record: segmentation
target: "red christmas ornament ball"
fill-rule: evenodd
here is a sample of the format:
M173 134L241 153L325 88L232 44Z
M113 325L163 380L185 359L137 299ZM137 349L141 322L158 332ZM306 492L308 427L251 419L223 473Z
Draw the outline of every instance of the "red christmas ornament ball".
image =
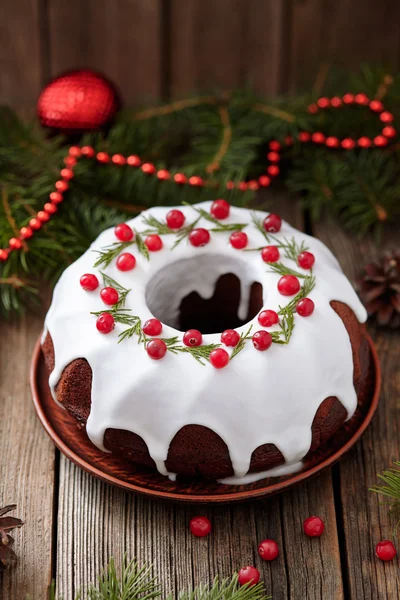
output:
M221 333L221 342L225 344L226 346L235 347L238 343L240 339L240 335L239 334L236 330L232 329L228 329Z
M98 316L96 323L96 327L99 332L103 334L108 334L114 329L115 323L114 317L109 313L105 312Z
M247 584L251 585L255 585L259 582L260 578L260 572L253 566L247 566L240 569L238 573L238 581L240 586Z
M270 539L266 539L261 542L258 547L258 553L261 558L266 561L271 561L275 559L279 554L279 549L278 545L274 540Z
M121 105L118 94L114 85L102 75L87 69L65 72L52 80L43 90L38 100L37 109L39 120L42 125L68 134L99 130L110 122Z
M191 519L190 523L190 527L191 533L197 537L204 537L208 535L211 531L212 527L210 520L206 517L202 516L198 516Z
M384 561L391 561L397 554L396 548L393 543L389 540L383 540L376 545L375 553L377 557Z
M143 332L147 335L151 336L155 336L160 335L160 334L162 330L162 324L158 319L152 318L151 318L144 323L143 328Z
M304 521L303 525L303 529L305 534L310 537L318 537L322 535L325 529L325 525L322 519L316 516L311 516Z
M28 239L32 237L33 233L33 232L32 228L28 227L22 227L20 230L20 235L21 239Z

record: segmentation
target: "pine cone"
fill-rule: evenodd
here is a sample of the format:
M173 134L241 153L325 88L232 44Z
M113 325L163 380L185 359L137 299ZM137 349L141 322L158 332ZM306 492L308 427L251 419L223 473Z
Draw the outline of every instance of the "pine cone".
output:
M16 528L20 528L24 524L20 519L9 516L3 516L16 508L16 505L11 505L0 508L0 572L7 569L16 563L17 557L11 546L12 546L14 542L13 538L9 534L9 532Z
M388 326L392 328L396 328L400 327L400 249L392 252L387 252L380 257L376 262L367 264L364 268L362 276L358 283L358 291L370 317L374 316L379 326Z

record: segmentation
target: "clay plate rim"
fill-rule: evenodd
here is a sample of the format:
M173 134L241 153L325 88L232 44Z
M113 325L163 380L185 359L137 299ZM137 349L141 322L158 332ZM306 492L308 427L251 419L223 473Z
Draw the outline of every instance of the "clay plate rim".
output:
M374 390L370 404L364 418L348 440L335 452L308 469L279 480L274 483L266 483L272 480L267 478L265 486L254 489L247 485L238 486L235 491L235 486L226 486L226 493L212 494L181 493L168 490L168 479L166 483L166 491L145 487L140 481L136 484L105 472L86 460L87 453L84 448L80 446L81 453L76 453L55 430L46 410L46 400L40 397L38 380L42 377L39 367L40 361L44 360L41 351L41 335L35 346L32 358L30 372L30 382L34 406L41 423L57 448L75 464L102 481L133 492L157 498L189 503L223 503L249 500L267 496L282 491L315 475L338 461L359 439L370 423L378 405L381 386L381 371L376 348L370 336L366 334L373 361L374 371ZM53 401L50 408L50 418L58 411L62 413L66 412ZM95 449L103 458L105 454L99 450Z

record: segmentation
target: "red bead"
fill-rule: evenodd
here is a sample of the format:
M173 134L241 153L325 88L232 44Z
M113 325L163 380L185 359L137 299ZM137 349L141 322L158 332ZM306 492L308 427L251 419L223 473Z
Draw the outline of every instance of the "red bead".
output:
M77 146L71 146L69 149L69 155L75 157L79 157L81 154L81 149Z
M248 183L248 188L253 191L257 191L259 188L259 184L254 180L250 180Z
M44 209L48 214L52 215L56 213L57 211L58 210L56 205L52 203L47 203L44 205Z
M125 223L121 223L116 226L114 231L116 236L119 241L125 242L130 241L134 239L134 233L130 226Z
M171 176L169 172L166 169L162 169L157 172L157 178L162 181L165 180L169 180Z
M385 137L390 138L396 137L397 133L393 126L387 126L383 128L382 133Z
M4 249L0 249L0 260L1 262L5 262L8 258L9 254L8 250Z
M237 186L240 191L246 191L248 189L248 185L247 182L243 181L239 183L238 186Z
M63 178L64 179L69 180L73 178L74 176L74 174L72 170L68 168L65 168L61 170L60 173Z
M311 140L315 143L320 144L324 143L325 139L325 135L321 132L316 132L311 135Z
M258 321L261 326L266 327L270 327L278 323L279 321L279 317L278 315L275 311L271 310L262 310L258 316Z
M351 104L353 103L355 98L354 99L354 94L348 93L343 96L343 102L346 104Z
M155 336L160 335L160 334L162 330L162 324L158 319L152 318L145 322L142 329L145 334L151 336Z
M330 105L331 104L329 98L325 97L322 97L317 100L317 104L319 108L324 109L328 108Z
M365 93L359 93L357 94L356 94L354 99L356 103L361 105L365 105L369 104L369 100Z
M346 138L342 140L341 145L344 149L348 150L352 149L356 146L356 142L352 139L350 138Z
M149 341L146 346L146 350L149 357L155 360L159 360L163 358L167 351L167 347L164 341L156 338Z
M176 209L172 209L174 210L169 211L166 216L166 220L167 226L171 229L176 230L180 229L183 225L185 221L185 216L182 212L182 211Z
M246 233L242 231L236 231L231 234L230 239L229 241L233 248L238 249L242 249L246 247L248 243L248 237Z
M195 329L188 329L183 336L183 341L184 345L193 347L200 346L202 342L202 336L201 332Z
M156 167L151 163L144 163L141 167L143 173L148 174L150 175L155 173L156 169Z
M174 175L174 181L178 184L184 184L187 182L187 178L184 174L180 173L178 173Z
M14 237L9 240L9 247L14 250L18 250L21 249L22 245L22 243L20 239Z
M313 266L315 262L315 256L311 253L307 251L305 251L298 255L297 260L299 266L304 269L311 269Z
M51 192L49 196L50 200L54 203L57 204L61 203L63 200L63 195L59 192Z
M218 348L211 351L209 358L211 364L214 368L219 369L226 367L230 360L228 352L222 348Z
M63 159L64 164L68 167L74 167L77 163L77 159L71 156L68 156Z
M327 147L334 148L339 147L340 143L339 139L338 138L333 136L330 136L326 138L325 143Z
M47 212L43 211L39 211L37 214L37 219L43 223L47 222L50 220L50 216Z
M280 231L282 223L282 219L277 214L271 213L264 219L263 226L266 232L271 233L276 233Z
M270 150L277 152L278 151L281 149L281 145L278 141L274 140L270 142L269 141L269 146Z
M190 527L191 533L197 537L202 537L207 536L211 532L212 526L210 520L206 517L202 516L198 516L190 520Z
M111 159L114 164L117 165L121 166L126 164L126 159L123 155L119 154L114 154Z
M285 296L290 296L294 295L298 293L300 289L300 283L296 276L290 275L284 275L279 279L278 284L278 289L281 294Z
M99 286L99 282L97 277L93 274L89 273L82 275L80 279L80 284L82 288L86 291L94 291Z
M263 261L269 263L273 263L278 261L280 257L279 249L275 246L270 245L263 248L261 252L261 256Z
M232 329L228 329L221 333L221 342L230 347L235 347L238 343L240 339L240 335L239 334L236 330Z
M203 228L196 228L191 231L189 235L189 241L192 246L199 247L204 246L209 243L210 239L210 235L209 231Z
M189 178L189 184L193 186L202 186L203 182L202 178L198 176L193 176Z
M107 334L111 332L114 328L115 326L115 322L114 317L109 313L105 312L98 316L98 317L96 321L96 327L99 332L103 334Z
M81 148L81 152L82 156L84 156L88 158L93 158L95 154L95 153L94 149L90 146L84 146Z
M33 233L33 231L31 227L22 227L20 231L20 237L23 239L28 239L32 237Z
M271 162L278 162L280 161L280 157L279 153L275 152L270 152L268 153L267 154L267 159Z
M69 186L67 182L63 180L60 180L55 183L55 187L58 192L65 192L68 188Z
M271 180L268 176L264 175L259 177L259 182L262 187L267 187L270 185L271 181Z
M337 108L341 106L342 105L342 101L341 98L337 97L333 97L330 102L331 102L331 106L334 108Z
M303 525L303 529L305 534L310 537L317 537L321 536L324 531L325 527L324 523L321 518L315 516L311 516L304 521Z
M376 112L380 112L382 111L384 107L382 102L378 100L373 100L369 103L369 107L372 111Z
M393 122L394 118L393 114L387 111L385 111L380 114L380 120L385 123L389 123Z
M279 175L280 170L278 166L276 165L271 165L267 167L267 172L271 177L275 177Z
M131 155L127 157L127 163L129 166L136 167L140 166L141 162L140 158L136 155Z
M293 144L293 140L294 141L292 136L286 136L284 139L284 141L287 146L291 146Z
M218 199L213 202L211 206L210 212L216 219L221 220L225 219L229 216L230 212L230 206L228 202L226 200L222 199Z
M270 539L266 539L261 542L258 547L258 554L263 560L270 561L274 560L279 554L279 549L278 545L274 540Z
M110 306L114 305L117 303L119 299L119 295L116 289L112 287L106 287L101 290L100 295L101 298L104 303Z
M272 342L272 337L270 333L263 330L261 330L254 333L252 337L252 341L254 348L260 351L265 351L271 346Z
M130 253L122 253L118 258L116 264L117 268L121 271L129 271L136 267L136 258Z
M235 187L235 183L232 181L228 181L226 184L226 188L229 190L233 190Z
M240 586L247 584L251 586L256 585L260 579L260 575L259 570L252 566L247 566L240 569L238 573L238 582Z
M313 313L315 306L314 302L309 298L303 298L297 303L296 310L299 315L303 317L307 317L309 316Z
M108 153L104 152L98 152L96 157L98 162L105 164L109 162L110 160Z
M301 142L306 142L310 141L311 137L311 135L307 132L300 132L298 135L298 140Z
M372 144L372 140L369 138L365 136L362 136L362 137L358 139L358 146L360 146L362 148L367 148L371 146Z
M389 140L383 135L378 135L373 139L373 143L378 147L382 147L386 146L389 142Z
M310 104L307 109L310 114L316 114L318 112L318 108L317 104L313 103L314 104Z
M384 561L390 561L394 559L397 554L396 548L393 543L389 540L383 540L376 545L375 553L378 558Z
M145 238L144 242L150 252L154 252L162 250L163 244L161 237L155 234L151 234Z
M29 222L29 226L34 230L38 230L42 227L42 223L39 219L35 218L31 218Z

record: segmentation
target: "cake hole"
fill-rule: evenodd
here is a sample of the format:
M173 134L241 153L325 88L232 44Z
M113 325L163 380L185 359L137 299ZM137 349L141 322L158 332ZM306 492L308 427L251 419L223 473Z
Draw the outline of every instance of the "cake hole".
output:
M146 303L153 316L162 322L181 331L185 331L192 328L200 330L203 334L218 333L230 328L237 328L254 318L263 306L263 287L255 278L246 262L219 255L205 254L195 258L185 259L168 265L156 273L147 285L146 294Z

